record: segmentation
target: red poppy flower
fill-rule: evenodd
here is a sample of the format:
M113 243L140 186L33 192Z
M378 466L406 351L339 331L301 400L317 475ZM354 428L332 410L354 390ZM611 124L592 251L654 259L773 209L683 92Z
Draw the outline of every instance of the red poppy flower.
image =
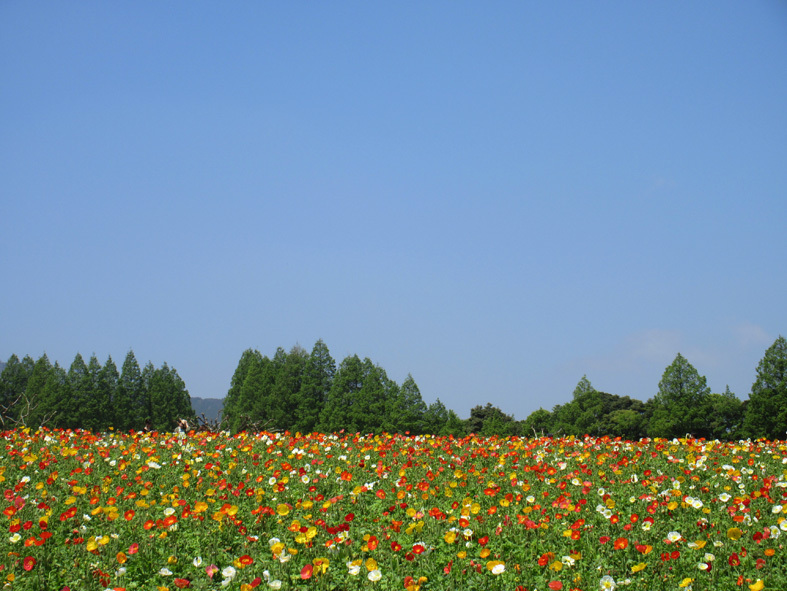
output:
M313 567L311 563L309 563L304 566L301 571L300 574L301 579L306 580L311 578L313 574Z
M561 581L557 580L552 580L554 581L549 582L548 587L554 591L558 591L562 589L563 589L563 584Z
M614 549L619 550L627 548L628 544L628 542L627 538L621 537L617 539L616 539L614 543Z
M25 571L31 571L35 566L37 562L35 558L30 556L29 556L24 559L23 563L23 567Z
M190 587L190 580L183 578L175 578L173 582L174 584L177 588L182 589Z

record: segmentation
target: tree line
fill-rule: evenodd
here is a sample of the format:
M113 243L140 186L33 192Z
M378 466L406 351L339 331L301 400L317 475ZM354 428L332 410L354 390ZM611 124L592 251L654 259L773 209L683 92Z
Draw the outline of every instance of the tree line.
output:
M538 435L609 436L626 438L691 436L712 439L760 438L784 439L787 428L787 340L779 336L760 361L748 400L742 401L727 387L723 393L712 393L706 381L680 352L665 370L654 397L646 401L596 390L585 375L579 381L569 402L554 406L551 411L541 408L520 421L490 403L473 407L469 418L463 420L438 399L427 406L411 374L399 385L388 377L384 369L369 359L350 354L337 365L324 342L318 339L310 353L297 345L287 352L280 346L271 359L252 349L243 351L224 400L222 426L234 432L249 429L270 429L308 432L390 432L463 436L468 434L533 436ZM78 353L68 372L43 356L38 359L11 357L0 375L0 428L19 425L93 429L142 429L148 419L155 430L172 430L179 418L194 418L191 400L181 377L165 363L159 369L148 363L142 370L131 351L119 371L110 357L102 367L94 355L87 364Z
M35 362L29 355L20 360L15 354L9 358L0 376L0 428L10 428L20 425L35 427L45 425L51 428L88 429L94 431L103 431L112 428L120 430L141 430L147 428L165 431L174 429L179 418L193 418L190 398L184 382L173 368L165 363L156 369L150 361L141 369L133 351L129 351L120 371L110 356L102 366L94 354L87 363L79 352L67 371L56 362L52 364L45 353Z
M224 401L223 419L232 431L242 430L253 426L303 432L395 432L417 434L429 433L446 434L461 427L463 421L439 400L428 405L424 402L419 389L412 376L408 375L401 385L388 377L384 369L367 358L361 359L357 354L348 356L337 365L324 342L318 339L310 353L297 345L288 352L279 347L272 359L251 348L244 351L232 378L230 388Z
M664 372L655 396L645 402L595 390L585 375L578 384L569 403L554 406L552 412L540 408L519 423L504 415L503 430L518 434L549 433L564 435L607 435L633 439L648 437L674 438L689 435L699 438L735 440L749 438L785 439L787 430L787 340L780 335L766 351L757 368L755 381L747 400L742 401L727 387L723 393L712 393L705 379L680 352Z

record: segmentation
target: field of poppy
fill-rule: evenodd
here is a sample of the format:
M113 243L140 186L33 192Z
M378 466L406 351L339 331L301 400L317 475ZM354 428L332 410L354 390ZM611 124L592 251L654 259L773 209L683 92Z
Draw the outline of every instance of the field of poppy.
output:
M35 590L314 589L459 590L646 590L787 589L787 555L783 547L787 525L787 443L762 441L727 443L687 440L539 439L337 434L115 433L23 429L0 433L0 479L3 531L0 541L0 584L9 589Z

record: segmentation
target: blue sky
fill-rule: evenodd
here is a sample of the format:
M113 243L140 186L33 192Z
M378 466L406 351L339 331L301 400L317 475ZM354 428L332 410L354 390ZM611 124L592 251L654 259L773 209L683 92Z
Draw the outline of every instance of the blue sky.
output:
M373 359L399 383L411 372L427 403L439 398L465 418L473 405L491 402L517 418L567 401L584 373L598 390L645 399L655 395L663 371L680 351L717 392L729 388L745 399L766 348L787 331L787 3L755 2L433 2L231 3L143 2L1 3L0 14L0 251L4 279L0 294L0 357L44 354L68 367L77 352L120 363L131 348L140 361L175 366L193 396L222 397L243 350L253 347L266 354L323 339L338 362L350 353Z

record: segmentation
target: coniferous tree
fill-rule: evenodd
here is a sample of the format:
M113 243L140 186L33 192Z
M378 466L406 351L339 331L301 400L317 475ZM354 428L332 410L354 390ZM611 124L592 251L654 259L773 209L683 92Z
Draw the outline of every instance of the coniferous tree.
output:
M66 410L69 399L69 388L67 372L56 361L48 373L47 381L41 393L41 403L40 407L42 415L48 417L45 421L47 426L53 428L61 428L65 427L63 417ZM43 423L45 419L41 418L37 420Z
M154 370L149 378L148 395L150 400L151 418L154 429L161 431L173 431L179 419L194 419L189 393L185 388L185 384L175 369L165 363L159 368Z
M437 435L441 434L449 419L448 410L439 398L434 402L429 404L424 414L424 431L430 434Z
M653 400L653 410L648 429L650 435L659 437L672 438L690 435L694 437L706 437L708 429L708 398L710 391L704 376L700 376L696 370L679 352L672 364L666 368L659 385L659 391Z
M101 421L99 421L100 429L104 430L110 427L117 428L118 418L119 420L117 405L118 399L117 395L119 382L119 372L111 356L109 356L106 362L99 372L97 390L99 395L100 407L99 405Z
M144 387L140 367L133 351L129 350L122 366L117 388L116 404L114 403L116 428L120 430L140 430L144 427L147 410L144 399Z
M20 407L18 417L21 424L30 427L37 427L48 423L53 418L54 412L52 408L47 408L45 398L45 390L52 366L46 354L43 354L35 363L27 383L23 403Z
M20 409L23 403L28 381L32 373L35 362L30 356L26 356L21 360L14 354L8 360L5 367L0 375L0 428L7 428L12 426L18 418Z
M275 406L275 415L273 421L276 428L291 431L297 424L298 397L301 389L304 371L309 355L304 349L297 345L286 354L281 347L273 361L276 372L272 393L272 401Z
M68 390L69 398L63 409L63 421L66 428L77 429L86 428L85 424L88 416L89 402L93 395L93 382L88 367L80 353L77 353L68 371Z
M160 377L156 375L156 368L150 361L142 368L141 375L141 381L142 385L140 393L141 422L143 426L149 424L158 431L154 416L154 401L151 395L153 388L156 387Z
M393 400L392 408L389 414L394 418L397 432L408 432L412 434L420 434L425 432L425 414L427 411L427 406L423 400L419 389L412 376L408 374Z
M750 437L764 437L770 439L785 439L787 430L787 339L780 335L766 351L757 368L757 375L750 394L744 421L745 429Z
M277 428L277 422L280 418L280 408L274 393L274 388L278 370L284 364L280 355L277 362L264 356L259 363L252 365L241 390L241 397L243 414L239 421L254 424L261 428L272 430Z
M226 397L223 402L222 417L229 424L232 431L237 431L238 427L242 420L241 417L251 412L251 400L244 399L242 395L243 386L251 369L256 366L262 364L263 357L258 350L247 349L242 354L238 364L231 380L231 384Z
M388 377L367 358L363 361L355 354L344 359L337 370L329 396L320 418L321 430L327 432L342 431L367 433L381 430L387 402L387 391L382 379Z
M304 433L311 433L316 429L320 414L329 394L336 370L336 364L323 340L317 340L306 362L300 389L297 400L296 424L294 428Z
M107 385L102 382L101 377L102 367L94 353L89 360L87 368L90 381L90 387L84 399L84 412L80 428L90 430L95 432L103 429L107 426L106 415L109 409L110 401L109 399L110 395Z

